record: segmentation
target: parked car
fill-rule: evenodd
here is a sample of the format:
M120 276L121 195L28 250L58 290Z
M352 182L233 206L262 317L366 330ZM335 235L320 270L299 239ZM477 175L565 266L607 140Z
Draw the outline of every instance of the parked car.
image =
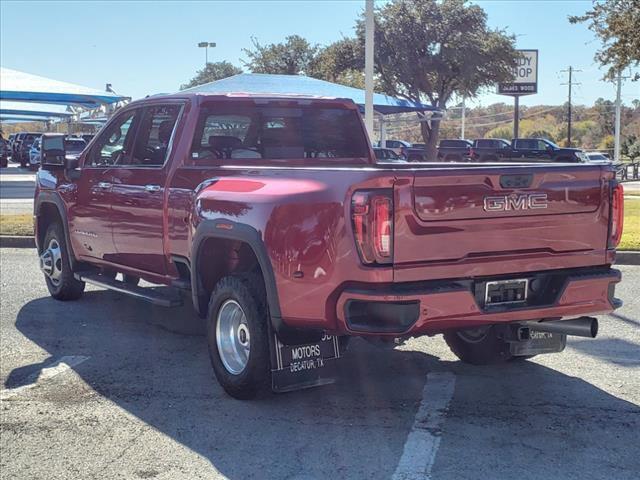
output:
M398 156L403 156L404 150L411 147L411 143L405 141L399 140L385 140L385 142L380 142L379 147L393 150Z
M542 138L517 138L510 141L503 139L478 139L473 142L470 153L472 160L483 162L497 162L507 161L530 162L566 162L570 163L583 162L587 161L586 157L580 149L560 147L549 140Z
M179 306L185 296L170 291L186 289L197 313L204 317L209 353L216 377L229 395L248 399L264 390L285 391L327 383L339 370L335 366L349 336L389 339L442 334L453 352L466 363L489 364L564 350L567 335L596 337L598 321L590 315L610 313L622 304L613 295L621 273L612 267L622 230L623 194L611 166L567 163L518 165L376 164L358 108L352 101L298 96L220 95L196 90L134 101L119 110L78 158L65 157L63 137L44 134L41 145L42 167L36 177L34 209L36 243L47 288L56 300L78 300L88 282L166 307ZM137 286L139 279L169 287L161 291Z
M40 149L41 137L37 137L34 141L29 151L29 169L37 169L40 164Z
M463 139L444 139L439 142L437 158L440 161L466 161L470 159L470 153L472 145L471 141Z
M19 162L19 152L18 154L20 143L23 137L26 136L26 132L22 132L17 134L16 134L13 140L11 147L12 148L11 153L11 158L13 162Z
M571 163L580 162L585 162L586 158L581 150L576 148L564 148L559 146L547 139L541 138L516 138L511 141L512 149L510 156L511 159L524 159L528 161L559 162L567 162Z
M389 162L393 163L398 162L405 162L405 160L396 154L393 150L385 148L374 147L373 149L375 156L379 163Z
M496 162L510 159L512 151L511 148L511 143L505 139L475 139L473 142L470 153L471 160L481 162Z
M8 159L10 155L10 149L8 141L1 137L0 138L0 167L4 168L8 166Z
M607 164L612 162L612 161L607 155L600 152L585 152L586 159L588 163L592 163Z
M27 167L29 162L29 152L33 143L41 134L39 133L26 133L19 139L19 145L17 149L17 159L22 167Z

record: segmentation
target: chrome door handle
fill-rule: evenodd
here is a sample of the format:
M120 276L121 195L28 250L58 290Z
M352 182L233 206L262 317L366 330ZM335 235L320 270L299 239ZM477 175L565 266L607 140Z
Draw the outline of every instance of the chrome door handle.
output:
M103 189L110 189L112 186L112 184L108 182L100 182L97 184L98 188Z
M144 189L148 192L158 192L161 190L161 186L159 185L147 184L149 185L145 185Z

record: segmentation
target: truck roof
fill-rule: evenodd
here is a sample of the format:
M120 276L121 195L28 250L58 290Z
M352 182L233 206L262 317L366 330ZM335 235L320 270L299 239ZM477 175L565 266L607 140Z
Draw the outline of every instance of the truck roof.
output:
M195 91L184 91L168 94L157 94L133 101L128 105L135 105L152 101L157 101L181 99L190 99L200 103L206 100L216 100L245 99L269 101L281 101L285 100L298 101L305 101L333 103L339 103L349 108L356 109L358 108L352 99L298 94L249 93L243 92L214 93Z

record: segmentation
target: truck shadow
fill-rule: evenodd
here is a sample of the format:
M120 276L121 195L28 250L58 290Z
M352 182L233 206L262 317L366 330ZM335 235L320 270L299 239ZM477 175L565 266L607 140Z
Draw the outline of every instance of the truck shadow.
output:
M91 358L73 369L93 390L157 430L207 459L217 471L229 478L390 478L394 473L422 397L426 374L432 371L454 371L457 382L435 468L442 473L437 478L478 478L477 455L467 455L469 448L489 452L483 461L506 466L505 478L515 478L528 468L529 478L554 478L559 473L539 470L532 456L555 455L555 467L576 473L575 465L563 462L562 449L554 450L559 442L602 445L615 452L619 465L636 462L628 445L638 426L639 409L634 405L613 396L584 381L531 362L509 364L501 367L474 368L455 362L445 362L421 352L401 350L382 350L355 339L340 366L340 377L335 385L283 395L271 395L254 402L239 402L225 395L213 376L200 321L189 307L169 310L153 307L108 291L90 291L79 302L63 303L47 298L34 299L20 310L15 324L18 330L56 359L68 355L84 355ZM46 365L47 361L13 370L4 385L8 388L24 385L27 377ZM580 478L602 475L602 455L581 456ZM616 429L601 430L606 421L616 427L625 420L629 436L616 436ZM578 421L581 431L563 428L567 421ZM544 426L537 425L533 417L543 413ZM509 455L496 454L503 447L509 451ZM612 470L619 479L621 470Z

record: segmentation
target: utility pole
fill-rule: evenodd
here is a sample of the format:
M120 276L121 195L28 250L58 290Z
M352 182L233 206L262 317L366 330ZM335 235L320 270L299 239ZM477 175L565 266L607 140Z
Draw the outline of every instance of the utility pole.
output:
M465 98L463 95L462 99L462 103L461 122L461 139L465 139L465 129L466 111Z
M366 0L365 9L365 125L370 138L373 138L373 95L374 51L374 0Z
M568 127L567 134L568 146L571 147L572 121L572 85L580 85L580 83L576 83L572 82L572 73L577 72L581 72L581 70L575 70L572 66L568 66L568 70L562 70L561 73L568 72L568 83L564 83L560 85L568 85Z
M514 95L514 120L513 137L514 139L519 137L519 95Z
M614 159L615 163L620 161L620 137L621 115L621 95L622 75L622 71L619 69L617 79L617 90L615 108L615 128Z

